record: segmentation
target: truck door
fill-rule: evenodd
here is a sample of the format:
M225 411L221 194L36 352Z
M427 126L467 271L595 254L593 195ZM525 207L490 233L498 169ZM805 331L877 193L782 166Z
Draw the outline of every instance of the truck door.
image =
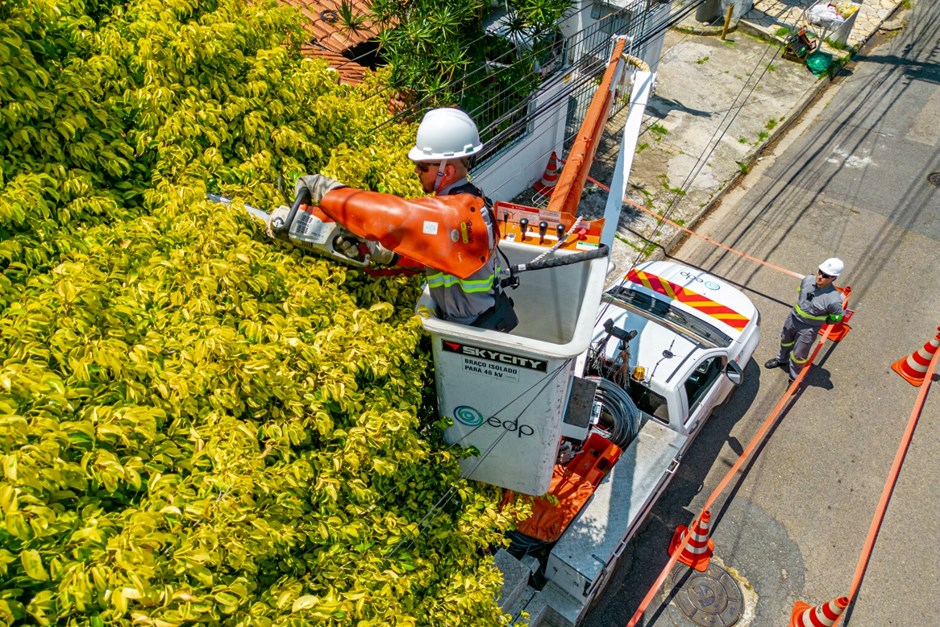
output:
M686 412L686 418L682 433L689 434L695 433L704 423L714 408L721 395L722 384L727 380L722 375L724 367L727 362L727 356L722 354L712 354L704 358L694 367L686 378L681 387L680 395L684 397Z

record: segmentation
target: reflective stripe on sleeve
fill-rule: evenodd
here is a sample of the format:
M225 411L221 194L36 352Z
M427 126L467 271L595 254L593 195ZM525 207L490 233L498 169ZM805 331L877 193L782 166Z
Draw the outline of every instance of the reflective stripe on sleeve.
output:
M827 320L828 316L827 314L821 315L815 315L809 314L800 308L799 304L795 304L795 309L796 313L802 318L815 321L824 322Z

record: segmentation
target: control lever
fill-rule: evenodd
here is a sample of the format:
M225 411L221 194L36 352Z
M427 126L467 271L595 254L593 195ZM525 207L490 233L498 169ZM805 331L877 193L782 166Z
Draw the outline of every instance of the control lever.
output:
M521 241L525 241L527 231L529 222L527 218L521 218L519 221L519 225L521 233Z
M508 211L504 211L503 216L503 232L504 234L508 232L507 229L508 227L509 213Z
M542 244L548 228L548 223L542 220L539 224L539 244Z
M637 334L636 330L627 331L621 328L615 327L612 319L607 319L603 325L605 331L610 335L626 343L635 338Z
M556 231L559 242L560 241L562 240L565 234L565 227L562 223L558 223L556 227Z

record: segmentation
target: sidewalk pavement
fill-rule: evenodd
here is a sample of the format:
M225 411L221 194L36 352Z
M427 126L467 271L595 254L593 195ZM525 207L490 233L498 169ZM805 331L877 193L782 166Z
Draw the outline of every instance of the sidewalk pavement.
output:
M632 168L612 256L618 270L609 277L616 281L628 267L645 258L659 258L676 247L686 234L635 207L631 202L667 217L678 224L692 229L761 157L765 148L785 133L822 90L831 85L830 77L816 78L802 62L783 57L781 28L798 26L805 8L814 4L813 0L755 0L753 9L736 23L723 41L720 37L722 24L702 25L691 16L667 35L653 96L648 105ZM906 0L864 0L848 38L849 50L827 50L845 58L865 44L893 16L903 17L904 11L896 11ZM605 184L610 182L627 113L627 108L610 119L590 177ZM602 217L607 192L588 183L581 203L581 214L590 219Z
M802 2L798 0L755 0L752 9L740 20L740 27L773 36L779 28L799 24L804 10L816 2ZM855 0L862 3L857 14L852 30L848 38L848 45L859 49L881 26L895 11L902 4L902 0ZM832 1L837 4L837 0Z

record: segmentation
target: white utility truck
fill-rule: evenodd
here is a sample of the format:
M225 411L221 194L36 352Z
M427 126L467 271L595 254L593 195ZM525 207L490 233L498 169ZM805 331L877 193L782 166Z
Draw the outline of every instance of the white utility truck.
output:
M466 476L524 494L554 496L536 499L536 518L513 535L509 552L501 550L496 558L507 579L501 602L507 613L529 612L531 624L575 625L602 591L623 550L673 476L685 452L712 412L743 379L743 370L759 343L761 316L744 293L714 275L681 264L661 261L643 263L630 270L621 282L600 293L607 262L603 259L530 273L513 296L520 325L510 334L478 330L429 317L423 322L433 339L439 411L454 422L445 435L449 442L477 448L479 455L463 460ZM502 246L515 264L539 253L537 246L505 241ZM564 487L578 486L577 495Z

